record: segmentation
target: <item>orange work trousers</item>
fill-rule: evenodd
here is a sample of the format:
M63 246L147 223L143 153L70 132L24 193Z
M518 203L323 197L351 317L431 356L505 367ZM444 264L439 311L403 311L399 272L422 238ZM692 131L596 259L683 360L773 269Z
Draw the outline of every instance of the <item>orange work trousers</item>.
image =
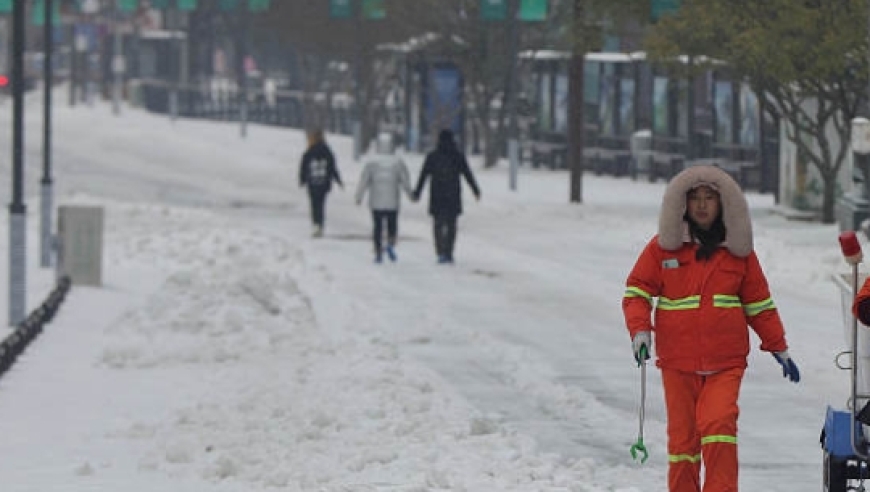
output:
M662 377L667 414L668 452L669 456L668 487L671 492L738 492L737 422L739 413L738 400L740 387L745 369L741 368L731 369L705 375L662 368ZM701 483L701 471L702 461L704 470L703 489Z

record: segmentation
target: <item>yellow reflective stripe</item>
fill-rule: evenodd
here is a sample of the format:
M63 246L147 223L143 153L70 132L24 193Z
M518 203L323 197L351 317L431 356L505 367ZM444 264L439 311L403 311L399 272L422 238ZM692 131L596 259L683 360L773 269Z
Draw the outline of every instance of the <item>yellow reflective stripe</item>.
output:
M627 288L623 297L627 298L640 297L645 299L650 302L652 302L652 296L648 293L639 288L631 286Z
M766 310L771 310L776 308L772 299L769 298L762 301L757 302L744 305L744 311L747 316L754 316Z
M742 307L742 304L738 296L731 295L717 294L713 294L713 307L727 308Z
M681 454L676 455L668 455L668 461L671 463L684 462L697 463L701 461L701 454L693 455Z
M702 437L701 441L702 445L706 444L717 443L724 443L737 444L737 437L732 435L713 435Z
M681 310L696 309L700 307L700 295L696 295L680 299L671 299L664 297L660 297L658 302L657 309L668 310Z

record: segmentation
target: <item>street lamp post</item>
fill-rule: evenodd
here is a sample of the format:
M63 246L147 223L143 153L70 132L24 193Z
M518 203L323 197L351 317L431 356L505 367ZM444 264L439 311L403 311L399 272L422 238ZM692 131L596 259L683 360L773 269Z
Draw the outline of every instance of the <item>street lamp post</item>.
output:
M78 75L78 56L79 56L77 39L77 20L75 20L70 23L69 30L69 48L70 52L69 59L70 66L69 81L69 96L68 100L70 108L71 107L75 106L77 101L77 92L76 94Z
M26 318L26 205L23 200L24 146L24 128L23 123L24 101L24 62L25 40L25 2L17 1L13 3L12 82L13 104L12 147L12 198L9 208L10 215L9 224L9 321L9 326L15 326Z
M584 106L583 94L585 75L585 54L587 47L586 39L588 35L585 23L587 10L584 0L573 0L572 41L571 57L569 63L569 110L568 121L569 135L567 140L570 177L569 202L574 203L583 203L583 157L585 126Z
M358 1L358 10L353 12L354 18L354 22L355 54L353 63L354 91L352 117L353 159L357 163L361 156L363 147L362 120L364 116L361 105L362 97L362 77L361 73L363 60L363 42L362 38L363 30L363 5L362 0ZM328 113L332 108L327 108Z
M41 186L40 243L40 264L43 268L51 266L52 254L52 238L51 232L53 201L53 183L51 174L52 142L51 144L52 127L53 56L54 43L52 18L53 6L53 0L45 0L44 35L44 79L43 151L43 175L40 181Z
M519 80L517 74L517 51L519 32L518 20L519 10L519 0L514 0L508 7L509 51L509 76L507 89L508 123L508 140L509 176L509 189L515 192L517 188L517 177L520 158L519 143L519 133L517 117L517 88Z
M249 12L250 7L248 2L243 2L241 8L241 27L238 39L238 53L237 57L238 77L240 104L239 109L240 113L239 117L240 121L240 136L246 139L249 114L249 88L248 61L250 17Z
M178 119L179 105L180 77L181 77L179 66L181 48L180 37L177 36L180 29L180 21L179 23L180 10L175 3L169 11L172 21L170 26L171 30L171 36L173 48L173 52L175 56L173 65L174 75L171 85L169 96L169 101L171 121L174 122Z
M125 70L125 60L123 52L123 45L121 29L121 15L120 0L115 0L114 8L113 39L113 54L111 66L113 75L113 114L120 115L121 111L121 101L122 95L123 77Z

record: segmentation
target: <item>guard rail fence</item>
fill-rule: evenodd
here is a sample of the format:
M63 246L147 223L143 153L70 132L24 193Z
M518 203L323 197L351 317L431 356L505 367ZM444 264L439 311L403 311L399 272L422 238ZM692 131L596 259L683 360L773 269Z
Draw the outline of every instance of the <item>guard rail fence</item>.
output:
M54 288L41 305L30 313L25 320L20 323L14 328L13 332L0 342L0 375L5 373L33 340L42 332L44 325L52 320L71 287L71 279L67 276L59 278Z

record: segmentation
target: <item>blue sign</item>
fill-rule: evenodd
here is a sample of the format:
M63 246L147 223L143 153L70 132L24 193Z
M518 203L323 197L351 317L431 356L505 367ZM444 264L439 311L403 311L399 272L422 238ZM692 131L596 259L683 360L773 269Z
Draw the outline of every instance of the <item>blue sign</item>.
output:
M449 65L433 66L429 72L429 85L426 97L426 127L431 135L443 129L449 129L453 131L458 143L461 142L464 132L463 92L461 72L456 67Z

